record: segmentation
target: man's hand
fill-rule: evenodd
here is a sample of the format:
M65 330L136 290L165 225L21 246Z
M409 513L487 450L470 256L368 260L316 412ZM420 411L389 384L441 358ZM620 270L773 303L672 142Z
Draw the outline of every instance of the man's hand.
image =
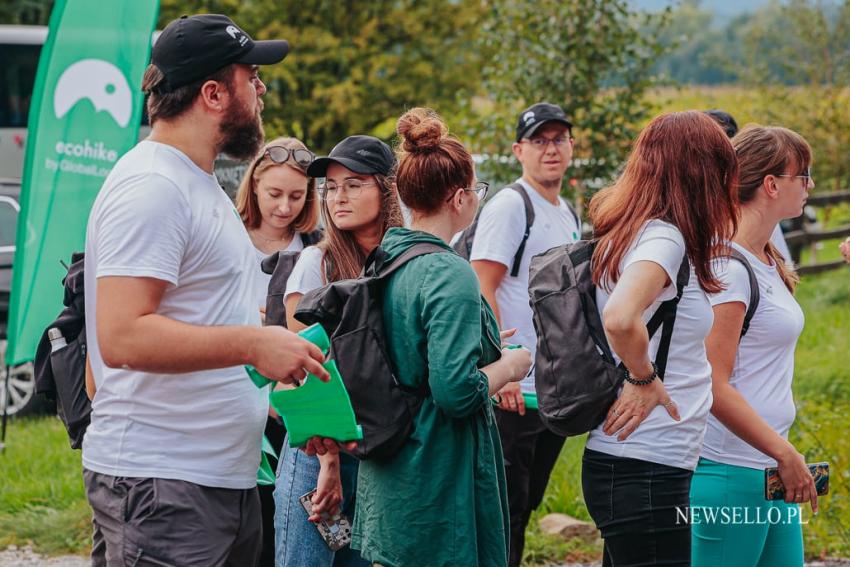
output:
M525 403L519 382L509 382L497 394L499 401L499 408L505 411L517 412L521 415L525 415Z
M317 346L294 333L280 326L268 326L260 329L252 349L251 364L264 376L277 381L287 383L300 383L306 376L307 372L316 376L323 381L328 381L330 377L322 365L325 359L324 354Z

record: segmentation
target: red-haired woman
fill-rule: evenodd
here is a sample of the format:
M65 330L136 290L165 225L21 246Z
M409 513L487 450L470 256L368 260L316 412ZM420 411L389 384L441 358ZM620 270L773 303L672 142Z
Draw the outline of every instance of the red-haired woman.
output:
M687 518L691 478L698 460L704 429L711 405L711 370L703 343L712 326L712 310L706 292L720 291L721 285L712 272L711 259L735 231L737 223L736 154L723 130L709 117L697 111L659 115L642 131L619 179L592 199L589 210L598 243L593 256L593 279L597 286L597 302L610 346L628 372L622 390L603 423L589 434L583 459L582 481L586 504L605 541L604 565L688 565L691 560L691 531ZM645 323L661 302L677 296L676 277L686 257L691 271L678 306L663 382L658 377L654 361L661 333L649 339Z

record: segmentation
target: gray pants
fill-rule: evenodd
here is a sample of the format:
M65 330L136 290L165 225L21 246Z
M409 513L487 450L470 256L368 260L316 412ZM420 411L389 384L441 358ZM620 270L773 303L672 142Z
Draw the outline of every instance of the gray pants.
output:
M242 490L206 487L184 481L154 478L116 477L83 469L83 474L88 499L93 511L92 567L163 567L201 566L206 567L253 567L258 564L262 541L260 502L256 488Z

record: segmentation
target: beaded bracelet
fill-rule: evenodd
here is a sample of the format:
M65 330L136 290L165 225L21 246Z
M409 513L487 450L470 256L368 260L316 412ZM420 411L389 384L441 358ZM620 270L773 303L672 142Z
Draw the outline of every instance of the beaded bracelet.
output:
M624 368L624 379L631 384L638 386L646 386L652 383L658 376L657 368L654 362L652 362L653 372L648 378L640 380L632 377L628 369Z

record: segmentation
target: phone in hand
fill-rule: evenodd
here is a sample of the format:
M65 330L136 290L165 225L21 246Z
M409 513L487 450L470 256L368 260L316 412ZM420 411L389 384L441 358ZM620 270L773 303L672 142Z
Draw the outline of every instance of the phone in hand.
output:
M778 467L765 468L765 498L768 500L784 500L786 496L786 490L779 473ZM828 494L829 488L829 462L816 462L807 465L814 480L817 495L822 496Z
M315 524L318 531L323 540L332 551L336 551L344 547L350 543L351 539L351 526L347 517L338 510L335 514L322 513L320 521ZM309 517L312 514L312 497L316 493L316 489L314 489L298 498Z

